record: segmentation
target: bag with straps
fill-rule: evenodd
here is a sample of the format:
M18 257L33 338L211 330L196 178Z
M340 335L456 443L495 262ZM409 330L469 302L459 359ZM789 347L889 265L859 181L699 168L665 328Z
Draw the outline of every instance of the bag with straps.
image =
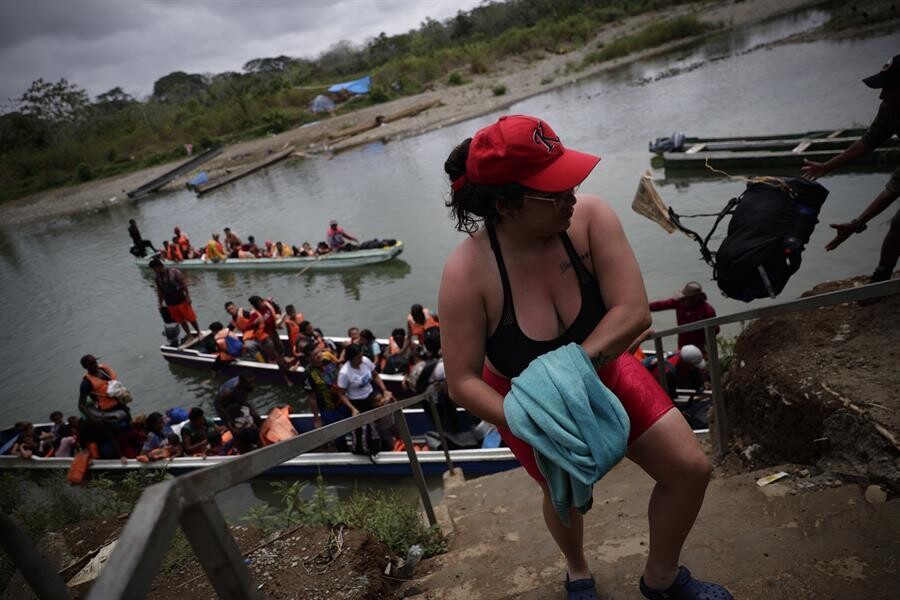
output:
M738 198L732 198L721 212L713 215L679 215L669 208L669 217L678 228L700 244L702 257L714 270L713 276L724 295L746 302L765 297L775 298L785 287L789 279L800 267L803 251L818 221L818 214L829 192L821 184L798 177L761 177L750 180L745 191ZM704 238L683 226L680 219L698 216L717 216L711 231ZM731 214L726 237L715 252L709 250L708 243L720 222Z

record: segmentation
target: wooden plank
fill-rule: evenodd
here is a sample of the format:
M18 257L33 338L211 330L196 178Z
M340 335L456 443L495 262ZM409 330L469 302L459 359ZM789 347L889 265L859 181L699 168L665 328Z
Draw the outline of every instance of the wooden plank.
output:
M832 132L825 137L829 139L839 137L847 130L843 129L840 129Z
M290 156L296 150L292 145L290 147L274 154L259 162L249 167L218 180L196 188L196 192L198 196L212 191L247 176Z
M790 151L796 153L801 153L805 151L812 145L812 141L804 141L799 144Z
M179 176L189 171L203 163L221 154L222 148L208 150L194 158L187 161L149 182L127 193L128 197L134 199L138 199L143 196L156 191Z
M685 153L686 154L694 154L704 149L707 145L706 143L699 143L691 146Z

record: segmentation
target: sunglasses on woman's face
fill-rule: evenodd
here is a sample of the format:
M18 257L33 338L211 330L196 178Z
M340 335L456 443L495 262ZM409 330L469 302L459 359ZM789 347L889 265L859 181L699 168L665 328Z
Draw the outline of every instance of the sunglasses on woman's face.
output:
M575 186L569 190L549 195L523 194L523 198L552 203L559 203L567 199L570 195L574 195L580 186Z

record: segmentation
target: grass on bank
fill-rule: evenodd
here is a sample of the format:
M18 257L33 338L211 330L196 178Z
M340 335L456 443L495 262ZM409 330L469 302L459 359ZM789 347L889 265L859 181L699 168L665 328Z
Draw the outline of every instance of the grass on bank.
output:
M719 28L719 25L699 20L693 16L681 16L667 21L650 24L634 34L620 37L609 44L586 55L582 63L582 68L593 64L607 61L651 48L657 47L670 42L700 35Z

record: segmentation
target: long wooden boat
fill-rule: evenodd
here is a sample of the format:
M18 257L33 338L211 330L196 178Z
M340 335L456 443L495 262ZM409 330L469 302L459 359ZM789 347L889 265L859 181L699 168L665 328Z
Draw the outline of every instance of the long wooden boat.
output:
M783 135L706 138L685 138L682 151L667 151L661 154L663 166L667 169L696 169L706 164L719 169L751 167L801 166L806 159L823 162L837 155L858 140L866 130L860 129L842 129L830 131L818 131ZM892 139L859 160L858 164L894 164L900 157L900 146Z
M298 455L268 473L272 475L313 476L318 474L348 476L407 476L411 474L407 452L382 452L372 457L339 452L316 452ZM519 464L508 448L450 449L450 455L454 465L460 467L466 476L489 474L516 468ZM214 465L233 457L181 457L166 461L143 463L136 460L93 460L90 467L92 471L123 471L165 467L168 471L178 474ZM12 447L17 435L15 428L0 430L0 471L11 469L36 470L54 470L69 469L72 458L36 458L25 459L5 454ZM429 415L423 408L410 408L403 411L415 443L424 443L423 433L436 429ZM439 475L448 469L443 450L423 450L416 454L425 475ZM312 413L291 414L291 421L299 434L313 430ZM463 409L457 409L457 420L464 427L471 427L471 419ZM35 425L36 432L49 430L51 423Z
M181 270L298 270L303 269L318 270L355 267L383 262L398 256L403 251L403 242L398 239L394 245L378 248L340 252L334 252L316 257L252 258L241 259L231 258L216 262L199 259L190 259L177 262L162 261L168 266L174 266ZM136 259L138 266L149 269L149 257Z
M160 346L160 352L165 359L172 364L208 371L212 371L217 356L209 351L210 332L206 330L201 332L201 336L190 341L185 345L177 347L166 345ZM222 371L225 375L232 376L244 373L253 375L256 380L278 385L286 384L284 375L275 363L268 363L245 359L239 359L222 364ZM405 397L409 395L402 385L403 375L382 374L381 377L388 388L396 397ZM300 387L306 379L306 370L298 365L291 368L287 375L292 384ZM340 344L346 342L348 338L327 336L328 339ZM288 345L287 334L279 334L283 344ZM387 339L378 339L378 343L385 347L388 343Z

